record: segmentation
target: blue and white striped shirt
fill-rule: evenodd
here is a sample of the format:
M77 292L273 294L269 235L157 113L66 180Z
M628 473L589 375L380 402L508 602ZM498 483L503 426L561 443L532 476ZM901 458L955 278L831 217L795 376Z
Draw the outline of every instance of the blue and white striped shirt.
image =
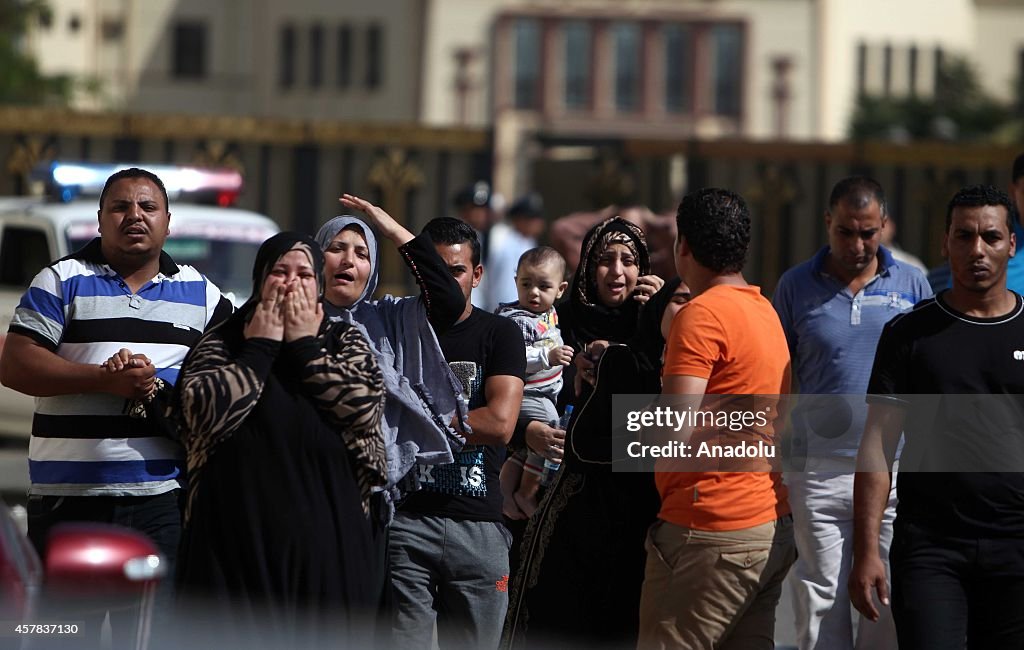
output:
M173 386L185 356L211 322L216 324L231 311L230 303L221 296L219 289L191 266L177 266L166 253L161 253L159 273L133 295L127 284L105 261L97 238L81 250L43 269L34 279L16 311L9 332L28 336L70 362L99 365L123 347L146 355L157 369L156 376ZM177 488L184 468L183 450L178 443L162 435L153 419L128 416L129 400L111 393L95 393L37 397L29 453L31 495L119 496L160 494Z

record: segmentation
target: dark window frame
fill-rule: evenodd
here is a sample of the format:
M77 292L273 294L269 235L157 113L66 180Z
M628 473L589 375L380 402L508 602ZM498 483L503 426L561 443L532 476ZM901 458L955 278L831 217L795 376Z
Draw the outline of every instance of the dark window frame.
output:
M383 26L378 23L371 23L366 30L365 55L366 53L364 84L368 90L377 90L383 85L385 47Z
M664 76L662 80L665 89L664 106L666 113L673 115L693 115L696 111L696 91L695 87L696 67L696 58L698 43L699 29L697 25L687 22L673 22L662 25L662 60L664 64ZM680 34L679 53L669 52L668 30L677 29ZM682 54L681 64L674 69L669 63L677 54ZM677 102L670 98L670 88L675 88L679 95Z
M710 79L708 112L713 115L741 119L744 111L744 87L746 69L745 62L747 43L747 35L743 24L735 22L722 21L709 24L707 31L707 42L705 46L709 54L709 59L714 61L709 71L712 75ZM731 76L733 86L733 97L723 101L732 102L730 106L722 107L723 99L722 94L726 92L721 81L721 72L719 68L719 51L715 36L716 32L720 34L725 27L735 30L737 41L735 52L735 74Z
M324 30L322 24L314 24L309 27L308 38L309 36L309 49L308 53L309 71L308 83L310 88L318 89L324 84Z
M513 22L512 37L514 41L513 94L513 106L518 109L533 110L539 110L541 101L542 66L543 26L540 19L532 17L520 17ZM522 66L523 60L521 56L524 44L521 37L525 32L519 30L528 26L535 30L536 39L534 57L529 63L535 63L532 70L527 70ZM525 70L528 74L520 74Z
M292 89L296 84L297 31L295 26L291 24L284 24L279 28L278 39L278 86L282 89Z
M858 95L865 95L867 91L868 45L862 41L857 44L856 82Z
M338 89L347 89L351 87L352 83L353 59L353 30L350 24L342 24L337 27L335 35L336 59L335 84Z
M207 24L203 20L193 19L183 19L176 22L172 29L171 73L174 78L180 80L202 80L208 76L208 68L209 32Z
M612 36L613 66L613 104L618 113L630 114L640 112L643 107L644 75L644 31L641 22L623 20L613 22L610 27ZM626 71L630 74L624 74L619 65L624 62L620 49L619 34L632 34L635 38L633 42L634 51L630 53L632 61L628 62L632 69Z
M569 19L562 23L564 72L563 85L563 103L567 110L574 111L586 111L593 109L594 77L594 63L595 31L593 22L583 19ZM581 33L584 42L579 45L579 53L583 59L583 67L570 73L572 55L576 52L570 42L569 31L571 27L585 28Z

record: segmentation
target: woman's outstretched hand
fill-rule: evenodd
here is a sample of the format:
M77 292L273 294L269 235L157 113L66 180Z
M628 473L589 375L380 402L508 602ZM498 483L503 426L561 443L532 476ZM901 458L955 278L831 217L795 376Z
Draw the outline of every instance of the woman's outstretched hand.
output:
M345 193L338 199L344 206L364 212L370 219L373 225L386 237L399 246L403 245L414 238L413 234L400 224L389 214L381 208L357 196Z

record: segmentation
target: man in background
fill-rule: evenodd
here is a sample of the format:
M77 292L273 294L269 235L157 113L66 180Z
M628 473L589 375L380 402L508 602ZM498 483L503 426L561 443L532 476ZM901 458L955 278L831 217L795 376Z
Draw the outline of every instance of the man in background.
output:
M825 215L829 243L809 260L783 273L772 300L785 332L802 403L793 419L792 453L804 460L804 467L786 474L798 556L790 577L796 618L798 643L801 650L851 650L857 648L880 650L896 647L895 629L888 609L876 624L862 617L858 625L856 647L847 584L853 557L853 485L856 457L867 409L862 400L851 397L865 394L876 345L886 322L932 294L922 272L899 261L880 243L888 224L885 195L879 183L864 176L841 179L832 190ZM887 559L897 495L891 490L881 527L880 556Z

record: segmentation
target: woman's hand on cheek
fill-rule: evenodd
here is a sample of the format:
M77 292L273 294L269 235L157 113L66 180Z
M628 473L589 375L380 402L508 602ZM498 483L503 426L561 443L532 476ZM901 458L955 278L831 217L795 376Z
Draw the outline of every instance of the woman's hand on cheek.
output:
M640 276L637 281L636 287L633 294L633 298L642 304L647 302L651 297L661 289L665 282L663 279L656 275L650 274L651 275Z

